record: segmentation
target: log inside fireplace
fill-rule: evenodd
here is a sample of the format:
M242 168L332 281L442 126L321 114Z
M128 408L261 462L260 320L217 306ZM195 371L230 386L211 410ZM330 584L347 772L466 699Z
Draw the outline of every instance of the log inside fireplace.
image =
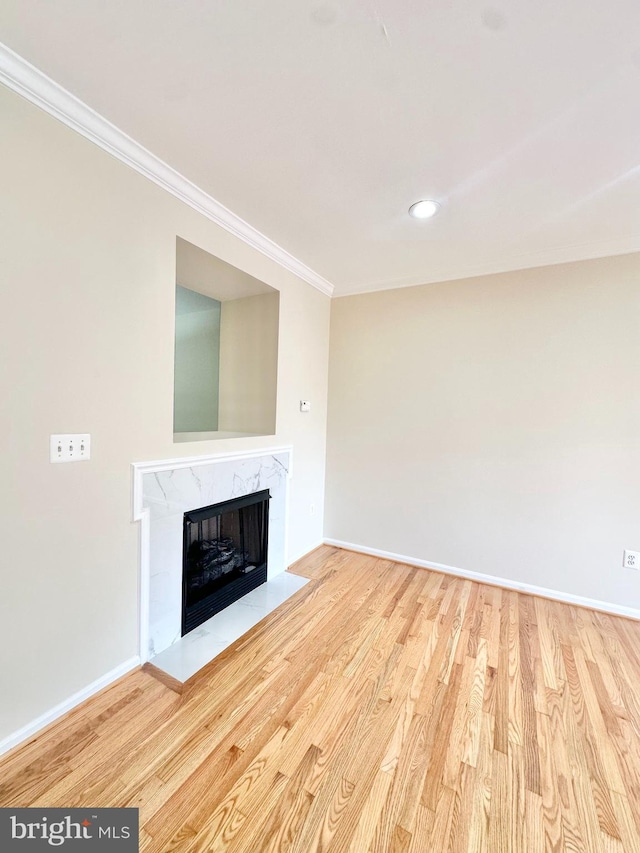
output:
M182 632L183 636L267 580L269 490L265 490L185 513L183 532L183 587Z

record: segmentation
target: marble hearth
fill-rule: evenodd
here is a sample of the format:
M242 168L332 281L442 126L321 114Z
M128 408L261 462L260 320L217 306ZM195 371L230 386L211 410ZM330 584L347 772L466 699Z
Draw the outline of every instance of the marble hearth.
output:
M255 602L242 600L231 606L243 608L234 615L224 611L209 621L218 620L219 626L235 625L230 634L236 634L242 626L251 626L247 608L254 609L255 624L263 617L264 601L276 606L299 589L304 581L290 583L289 576L278 578L286 569L288 487L291 474L292 447L285 447L240 453L133 464L133 518L141 523L140 628L140 654L143 661L178 661L189 655L199 661L208 655L203 641L197 648L198 637L205 640L212 630L208 622L181 639L183 513L265 489L270 492L267 584L253 591ZM221 650L219 635L213 645L212 657Z

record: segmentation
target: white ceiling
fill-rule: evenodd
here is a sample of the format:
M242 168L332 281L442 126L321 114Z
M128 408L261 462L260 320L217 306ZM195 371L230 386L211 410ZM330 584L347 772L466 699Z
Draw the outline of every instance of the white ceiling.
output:
M335 286L336 295L640 250L640 4L635 0L521 0L491 2L443 0L252 0L1 0L0 40L239 216ZM408 205L421 198L436 198L443 206L437 218L422 223L407 217Z

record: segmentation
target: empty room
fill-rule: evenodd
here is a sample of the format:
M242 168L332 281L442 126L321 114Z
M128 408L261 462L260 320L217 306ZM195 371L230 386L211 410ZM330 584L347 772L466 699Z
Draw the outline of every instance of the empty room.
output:
M640 111L640 8L634 2L421 4L407 0L277 0L271 3L146 0L4 0L0 6L0 277L2 289L2 559L0 567L0 850L91 849L153 853L276 853L640 853Z

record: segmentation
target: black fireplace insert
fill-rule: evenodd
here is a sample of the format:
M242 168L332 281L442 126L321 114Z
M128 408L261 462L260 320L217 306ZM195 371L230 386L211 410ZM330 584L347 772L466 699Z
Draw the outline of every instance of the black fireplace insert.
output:
M267 580L267 567L269 490L255 493L202 508L184 514L183 553L183 589L182 632L183 636L211 617Z

